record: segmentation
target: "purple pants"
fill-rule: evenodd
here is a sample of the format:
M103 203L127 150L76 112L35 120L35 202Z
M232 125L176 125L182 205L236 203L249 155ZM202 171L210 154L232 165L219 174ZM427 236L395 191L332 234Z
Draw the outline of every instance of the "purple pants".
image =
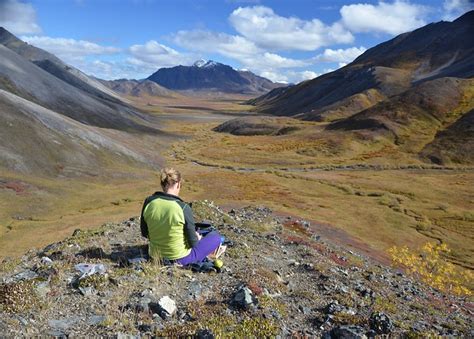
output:
M200 262L210 254L218 248L221 242L221 237L218 232L214 231L209 233L205 236L192 248L190 253L186 256L182 258L176 260L179 264L184 265Z

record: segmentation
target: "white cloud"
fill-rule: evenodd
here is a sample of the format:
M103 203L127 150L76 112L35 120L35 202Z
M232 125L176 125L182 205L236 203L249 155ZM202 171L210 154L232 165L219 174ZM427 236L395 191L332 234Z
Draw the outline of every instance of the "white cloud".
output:
M212 53L218 53L224 56L236 59L238 60L246 56L248 56L264 52L252 42L240 36L236 36L223 33L218 33L202 30L193 30L189 31L178 31L173 37L174 42L183 47L193 51Z
M354 39L351 33L344 28L339 22L329 26L317 19L309 21L304 20L294 17L283 17L275 14L271 8L260 6L253 7L240 7L232 12L229 19L234 28L243 36L250 41L254 42L257 46L271 50L298 50L311 51L323 46L340 43L351 43Z
M109 80L122 78L133 79L141 79L147 77L157 70L157 69L147 64L141 62L135 63L129 58L125 59L115 60L114 61L94 59L95 60L77 60L74 65L76 67L85 73L103 79Z
M450 21L454 20L461 15L466 12L474 9L474 1L472 0L444 0L443 5L443 7L445 11L443 18L444 20L448 20Z
M99 45L95 43L83 40L79 40L62 38L53 38L45 36L23 36L20 38L30 44L45 50L57 56L67 62L72 63L87 56L94 55L101 55L114 54L120 52L120 48Z
M300 73L301 75L302 80L307 80L315 78L319 76L319 74L312 71L304 71Z
M284 70L282 71L265 71L260 73L259 75L268 79L272 80L273 82L286 83L292 83L296 84L302 81L314 79L322 74L307 70L303 71Z
M15 0L0 0L0 25L14 34L36 34L42 32L41 28L36 21L36 12L32 5Z
M376 5L368 4L353 4L343 6L340 10L343 24L353 32L368 32L375 33L380 32L395 35L409 31L420 27L426 25L424 18L428 11L426 7L405 1L397 0L392 3L380 2Z
M274 82L284 83L288 83L288 77L282 74L276 72L268 71L264 71L260 73L260 77L261 76L270 80Z
M181 53L170 47L159 43L155 40L151 40L142 45L132 45L128 50L131 56L126 60L128 64L141 70L141 73L146 72L155 72L157 69L165 67L171 67L179 65L190 65L197 57L187 53Z
M174 42L181 46L197 52L216 53L235 60L242 64L246 68L263 71L264 70L297 67L301 67L309 64L309 61L289 58L284 57L277 54L268 52L263 49L258 47L252 42L243 37L221 33L217 33L209 31L197 30L192 31L180 31L173 36Z
M325 49L323 53L318 55L314 59L314 61L323 62L333 62L344 63L346 64L353 61L353 60L366 51L366 47L352 47L345 49L339 49L335 50L331 49Z
M129 53L133 56L127 59L127 63L139 68L144 72L146 71L155 72L157 69L165 67L171 67L179 65L191 65L197 57L188 53L181 53L170 47L159 43L153 39L142 45L134 45L129 48Z

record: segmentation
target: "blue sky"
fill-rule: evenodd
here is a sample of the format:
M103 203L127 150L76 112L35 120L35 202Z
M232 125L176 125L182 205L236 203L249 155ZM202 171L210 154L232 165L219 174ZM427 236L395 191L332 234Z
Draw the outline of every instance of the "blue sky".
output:
M474 7L474 0L389 0L385 1L355 0L241 0L169 0L50 0L36 1L0 0L0 24L27 42L51 52L70 64L89 74L105 79L128 78L140 79L148 76L161 67L171 67L179 64L190 65L197 59L212 59L232 66L237 69L247 69L275 81L298 82L338 68L350 62L366 50L401 33L415 29L428 23L443 20L452 20Z

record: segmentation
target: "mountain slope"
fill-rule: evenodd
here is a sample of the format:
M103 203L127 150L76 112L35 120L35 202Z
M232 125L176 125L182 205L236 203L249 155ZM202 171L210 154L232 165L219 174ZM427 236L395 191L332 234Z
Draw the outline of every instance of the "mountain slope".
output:
M147 134L151 134L158 143L164 140L155 138L157 136L166 137L165 133L157 129L152 118L121 101L116 93L77 70L66 65L55 56L35 47L28 45L2 29L0 36L0 138L6 141L0 147L0 169L12 170L19 173L53 176L62 175L78 175L85 173L104 174L112 168L122 168L127 165L153 167L161 161L159 154L151 154L143 144Z
M139 80L118 79L116 80L107 81L105 80L100 80L104 85L116 92L126 96L130 96L139 97L147 96L170 97L178 95L170 90L163 87L152 81L148 80L139 81Z
M0 43L6 47L42 68L53 75L75 87L83 90L95 96L108 99L114 101L114 98L120 100L119 96L98 81L86 75L77 69L66 64L54 55L41 49L26 43L19 39L2 27L0 27Z
M467 13L453 22L442 22L431 24L411 32L403 34L391 40L371 48L347 66L309 81L304 82L276 95L270 94L256 99L248 103L256 105L256 111L278 115L293 116L297 114L303 114L304 118L309 120L318 119L311 117L312 112L317 115L326 107L335 107L349 97L373 89L388 97L399 94L417 83L441 77L451 76L465 78L474 76L474 15L474 10ZM361 111L376 103L376 101L360 106Z
M235 93L253 94L266 92L272 89L281 86L247 71L236 71L230 66L212 61L206 61L201 60L196 62L193 66L178 66L170 68L162 68L151 75L148 79L164 87L174 90L211 90Z
M33 102L83 123L100 127L155 133L159 131L146 125L148 118L131 107L125 105L116 99L110 100L91 95L87 92L68 83L47 72L4 46L0 44L0 89L4 89Z
M331 123L326 129L331 130L343 130L347 131L362 130L369 130L377 134L387 135L401 149L407 152L418 152L434 139L438 132L440 140L434 143L441 147L449 139L453 139L456 130L459 141L450 141L457 146L451 145L452 148L473 143L465 141L474 138L468 124L473 119L463 116L474 108L474 79L439 78L434 80L424 82L399 95L392 97L348 118ZM460 163L471 163L472 158L469 154L464 154ZM450 130L443 133L442 131L455 122ZM463 121L456 125L457 120ZM461 160L460 153L457 159Z
M474 110L470 110L467 114L463 115L461 118L445 129L437 133L433 141L426 145L421 152L421 156L426 158L433 162L439 164L462 163L474 164Z
M95 173L107 162L103 161L138 161L147 164L147 159L121 144L119 140L108 137L98 128L82 124L76 121L6 91L0 89L0 105L1 115L0 134L3 140L9 140L0 146L0 168L5 168L24 173L44 173L53 174L65 171L79 173Z

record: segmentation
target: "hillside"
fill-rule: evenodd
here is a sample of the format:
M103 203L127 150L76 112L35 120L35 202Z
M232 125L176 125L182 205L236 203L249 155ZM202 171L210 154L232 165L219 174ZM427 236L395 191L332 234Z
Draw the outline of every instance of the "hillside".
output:
M3 144L0 159L0 168L20 172L52 175L63 174L97 173L106 168L104 164L113 165L139 163L155 167L157 157L146 157L148 151L136 146L136 142L131 133L140 138L144 135L165 136L165 134L156 128L156 124L151 117L120 100L118 95L94 79L67 65L53 55L23 42L2 28L0 34L0 105L2 109L0 131L1 138L10 142Z
M454 163L472 163L472 157L467 153L461 156L462 152L456 151L468 146L473 138L472 131L466 127L472 119L463 116L474 108L474 79L438 78L439 79L424 82L399 95L393 97L389 100L383 101L361 112L344 119L331 123L326 129L331 130L343 130L347 131L366 130L372 134L381 134L386 136L404 152L416 153L434 140L436 135L440 132L439 138L443 139L442 135L450 135L451 144L438 140L429 146L433 151L438 150L442 153L445 148L446 154L442 157L429 157L432 161L439 164ZM454 139L453 129L457 132ZM449 152L454 152L452 158ZM448 128L447 132L442 131ZM451 126L454 123L456 127Z
M443 77L452 77L469 78L474 76L474 42L471 38L474 34L474 10L453 21L433 23L409 33L405 33L368 50L347 66L309 81L306 81L284 91L279 90L251 101L250 103L256 105L256 111L278 115L295 116L309 120L333 120L332 115L327 113L322 116L322 112L334 111L335 116L339 117L338 107L342 107L343 111L342 117L368 108L384 98L399 94L421 82ZM358 95L363 96L367 95L368 91L376 92L378 98L371 100L357 100L352 104L347 102L348 98Z
M117 138L105 134L98 128L86 125L10 93L0 89L0 102L1 114L0 134L3 140L9 140L1 146L0 167L10 169L22 173L41 173L71 175L82 173L97 173L99 169L112 162L121 163L125 161L137 161L143 163L150 163L144 156L129 148Z
M152 81L166 88L173 90L188 90L221 91L231 93L254 94L261 94L282 85L274 83L267 79L258 76L248 71L238 71L227 65L212 61L199 60L193 66L179 66L168 68L162 68L157 71L147 78Z
M120 94L125 96L142 97L150 96L155 97L170 97L177 96L178 94L161 86L154 82L149 80L145 80L141 81L137 80L121 79L106 81L108 80L100 80L104 85L116 92Z
M16 260L5 260L0 267L0 336L27 335L31 336L138 335L155 336L241 337L290 336L365 337L385 335L397 336L470 336L471 332L470 303L465 299L446 294L425 285L402 273L346 248L335 245L315 233L315 225L290 217L278 217L265 207L248 207L224 211L211 202L199 201L192 204L197 220L210 220L231 243L223 257L224 265L218 274L215 269L202 273L146 260L146 242L140 235L138 218L134 217L119 224L108 223L95 230L76 230L72 236L37 251L33 250ZM81 275L76 264L97 264L97 274Z
M98 81L86 75L77 69L65 63L54 55L41 49L26 43L19 39L2 27L0 27L0 44L1 44L28 60L34 63L41 68L62 80L77 88L81 89L96 97L106 98L113 101L113 98L120 99L116 94L108 89Z

